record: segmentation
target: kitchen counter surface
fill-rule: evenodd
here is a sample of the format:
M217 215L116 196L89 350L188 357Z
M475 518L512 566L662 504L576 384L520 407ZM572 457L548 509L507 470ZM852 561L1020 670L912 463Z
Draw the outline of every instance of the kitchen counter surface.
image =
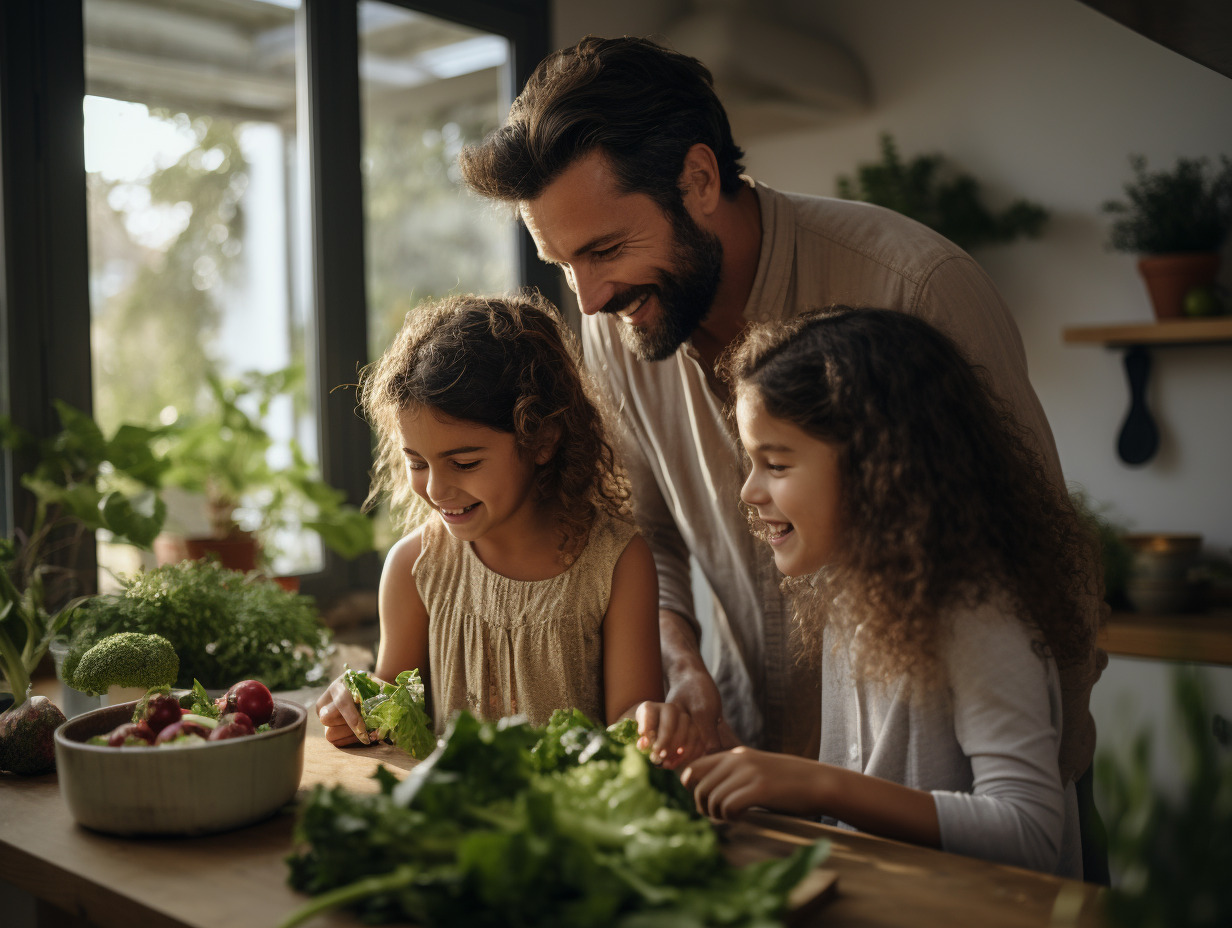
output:
M176 839L125 839L94 833L76 825L61 797L55 774L23 778L0 773L0 873L3 879L39 899L40 925L127 928L272 928L308 899L286 886L293 816L285 811L261 823L221 835ZM834 845L824 868L837 874L833 891L795 920L794 924L873 928L904 925L949 928L959 925L1039 926L1052 925L1101 926L1098 887L822 826L800 819L762 813L728 829L732 842L757 848L757 854L781 853L825 835ZM343 784L354 790L376 790L371 775L381 762L402 775L415 762L393 747L337 749L328 744L310 716L300 797L315 784ZM305 922L305 928L360 925L349 913L333 913Z

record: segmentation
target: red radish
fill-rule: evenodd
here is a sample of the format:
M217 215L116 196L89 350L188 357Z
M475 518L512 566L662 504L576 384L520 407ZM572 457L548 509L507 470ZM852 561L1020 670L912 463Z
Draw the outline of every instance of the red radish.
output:
M179 720L182 714L178 699L170 694L163 694L150 697L145 707L143 718L154 732L158 732L167 726Z
M123 747L129 739L139 740L152 745L155 741L155 733L145 721L141 720L135 723L131 722L124 723L112 730L108 737L108 745L114 747Z
M251 720L245 713L237 712L222 716L217 727L210 734L208 740L214 741L246 736L254 734L255 730Z
M254 726L267 723L273 715L273 698L268 688L258 680L245 680L233 685L221 699L220 711L225 713L232 712L241 712L249 716Z
M185 720L181 720L167 726L159 732L155 740L155 745L162 745L182 735L196 734L203 739L208 739L210 730L195 722Z

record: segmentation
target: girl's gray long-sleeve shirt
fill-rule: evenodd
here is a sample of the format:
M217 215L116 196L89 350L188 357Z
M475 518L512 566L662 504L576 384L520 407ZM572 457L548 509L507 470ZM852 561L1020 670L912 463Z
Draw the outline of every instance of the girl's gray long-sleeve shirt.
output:
M1004 610L988 603L955 613L941 647L943 680L929 690L901 682L888 685L854 679L846 648L834 649L836 633L828 629L822 678L821 761L933 793L944 850L1077 879L1082 877L1078 808L1074 783L1062 784L1058 761L1062 721L1060 676L1041 634Z

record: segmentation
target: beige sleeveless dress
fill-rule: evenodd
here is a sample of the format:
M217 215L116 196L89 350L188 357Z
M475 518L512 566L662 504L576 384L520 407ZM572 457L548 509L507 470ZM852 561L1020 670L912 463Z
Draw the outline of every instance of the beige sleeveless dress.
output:
M555 709L577 708L597 722L606 723L602 661L602 623L609 604L614 568L637 528L600 512L583 551L569 568L556 577L539 581L517 581L492 572L480 560L469 543L459 541L435 518L424 528L422 551L412 570L419 593L429 612L429 675L434 727L440 735L453 715L464 708L485 719L522 714L534 725L544 725Z

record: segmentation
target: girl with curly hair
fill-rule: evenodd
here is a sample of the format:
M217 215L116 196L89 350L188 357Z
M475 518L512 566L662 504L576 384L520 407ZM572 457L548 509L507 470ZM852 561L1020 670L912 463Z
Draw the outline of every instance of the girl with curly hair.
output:
M631 520L627 479L615 462L598 407L579 367L574 339L550 304L537 295L491 298L464 294L412 309L391 347L361 375L360 402L380 441L368 506L387 496L407 533L388 553L379 588L380 642L374 675L388 681L405 669L421 670L437 731L460 709L488 718L519 714L542 726L556 709L577 708L596 721L611 723L663 698L657 619L657 578L649 547ZM352 698L338 679L317 703L329 740L339 746L370 739ZM671 766L686 758L688 717L671 707L655 705L652 729L641 733L657 759Z
M1084 659L1095 644L1080 617L1092 544L1063 489L1050 483L1025 434L948 337L917 317L887 310L838 308L787 324L753 329L722 365L750 470L741 493L756 533L769 545L793 595L801 652L821 667L822 733L819 761L738 748L694 761L681 774L703 812L726 819L753 805L822 819L880 835L1067 876L1082 877L1076 786L1060 776L1061 696L1057 665Z

